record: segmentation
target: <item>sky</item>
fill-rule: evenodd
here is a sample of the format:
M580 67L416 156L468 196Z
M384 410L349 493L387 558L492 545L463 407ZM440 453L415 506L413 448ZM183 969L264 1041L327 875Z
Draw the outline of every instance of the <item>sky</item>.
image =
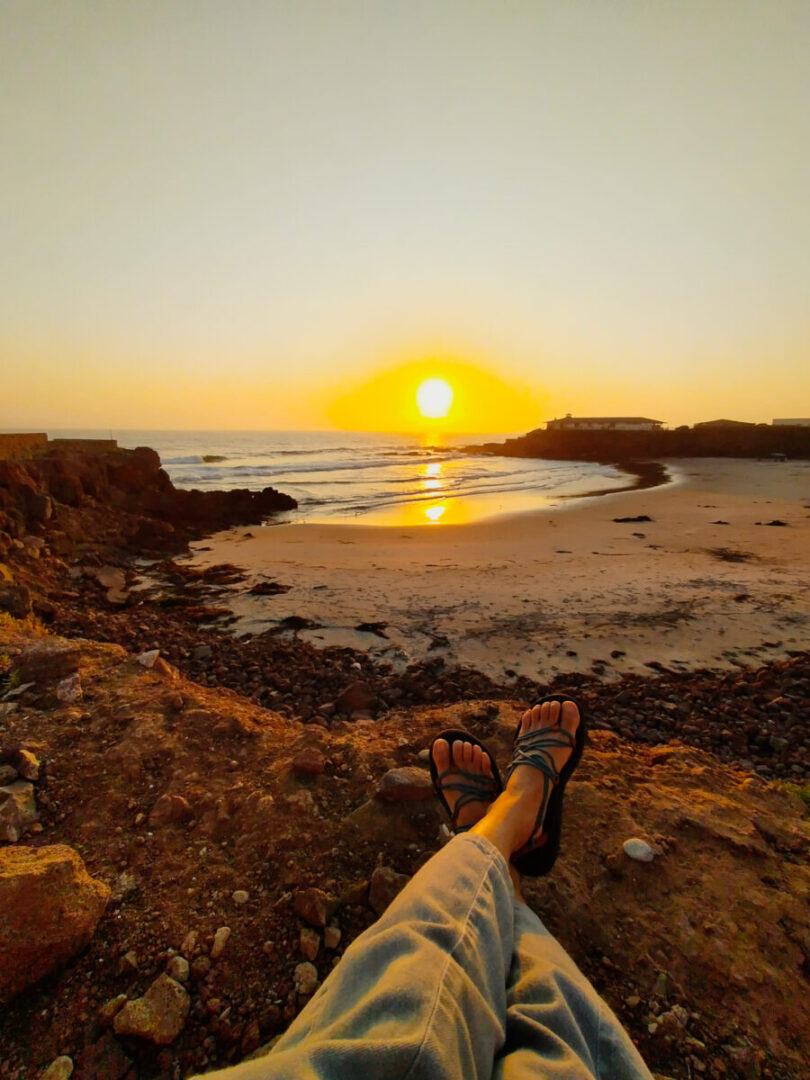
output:
M476 403L446 422L470 431L523 431L559 415L645 415L674 425L722 417L760 421L810 414L810 4L785 0L498 0L293 0L259 3L254 0L3 0L0 12L0 428L324 429L335 425L393 431L402 420L397 395L416 393L405 373L455 379L456 400Z

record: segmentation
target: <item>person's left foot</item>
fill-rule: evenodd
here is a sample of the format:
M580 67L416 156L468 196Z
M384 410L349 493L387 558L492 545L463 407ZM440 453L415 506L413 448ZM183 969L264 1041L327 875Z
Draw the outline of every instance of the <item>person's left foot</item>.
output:
M453 766L454 770L444 777L440 785L452 816L460 795L458 791L448 790L447 785L459 782L470 782L458 769L485 778L494 778L489 754L477 745L456 739L452 746L452 763L449 743L444 739L440 738L435 741L432 750L433 760L440 775ZM463 805L455 822L456 827L474 825L484 817L492 800L487 798L479 800L471 800Z

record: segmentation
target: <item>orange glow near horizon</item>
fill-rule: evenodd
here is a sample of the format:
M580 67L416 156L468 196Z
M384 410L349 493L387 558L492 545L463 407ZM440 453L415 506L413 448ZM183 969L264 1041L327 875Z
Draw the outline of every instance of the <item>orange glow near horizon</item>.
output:
M408 363L373 374L346 389L327 406L327 416L334 426L347 430L429 433L437 442L442 434L469 433L501 433L522 432L538 426L544 417L541 404L527 389L510 385L482 367L454 360L428 359Z

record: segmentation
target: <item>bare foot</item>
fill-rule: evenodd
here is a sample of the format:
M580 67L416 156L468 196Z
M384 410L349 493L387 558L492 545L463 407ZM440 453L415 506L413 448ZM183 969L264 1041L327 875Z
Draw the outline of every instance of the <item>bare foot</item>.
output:
M455 739L452 748L452 764L457 769L479 776L493 778L493 773L490 758L487 752L477 745ZM455 827L473 825L483 818L491 803L490 799L466 801L455 819ZM453 816L461 792L450 789L447 786L459 782L471 782L459 772L453 771L442 779L440 786ZM450 747L446 739L437 739L433 747L433 759L440 775L451 766Z
M540 770L528 765L521 765L514 769L501 796L493 803L485 817L473 826L472 831L488 837L508 860L513 853L524 847L536 828L538 814L550 783ZM561 704L557 702L546 702L526 711L521 721L520 734L543 728L559 728L573 737L579 724L579 710L571 700ZM573 745L561 745L547 750L557 772L561 770L573 751Z

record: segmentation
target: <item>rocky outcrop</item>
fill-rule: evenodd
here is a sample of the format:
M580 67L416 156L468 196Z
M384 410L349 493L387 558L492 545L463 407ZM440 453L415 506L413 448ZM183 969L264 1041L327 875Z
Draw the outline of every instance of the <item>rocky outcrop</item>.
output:
M97 541L122 547L161 550L181 550L190 538L237 524L259 523L274 512L296 508L296 500L269 487L257 492L244 489L208 492L176 489L161 466L158 454L150 448L89 450L65 443L24 461L0 460L0 542L0 549L36 530L58 534L59 545Z
M483 452L506 456L610 462L627 462L648 458L699 457L765 457L773 453L783 453L792 458L810 458L810 428L752 424L729 427L684 426L671 430L636 431L562 430L538 429L527 434L504 442L464 447L468 452L479 453Z
M86 947L106 906L109 890L105 885L89 876L79 855L63 844L37 849L16 846L0 850L0 1001L6 1001L64 963Z

